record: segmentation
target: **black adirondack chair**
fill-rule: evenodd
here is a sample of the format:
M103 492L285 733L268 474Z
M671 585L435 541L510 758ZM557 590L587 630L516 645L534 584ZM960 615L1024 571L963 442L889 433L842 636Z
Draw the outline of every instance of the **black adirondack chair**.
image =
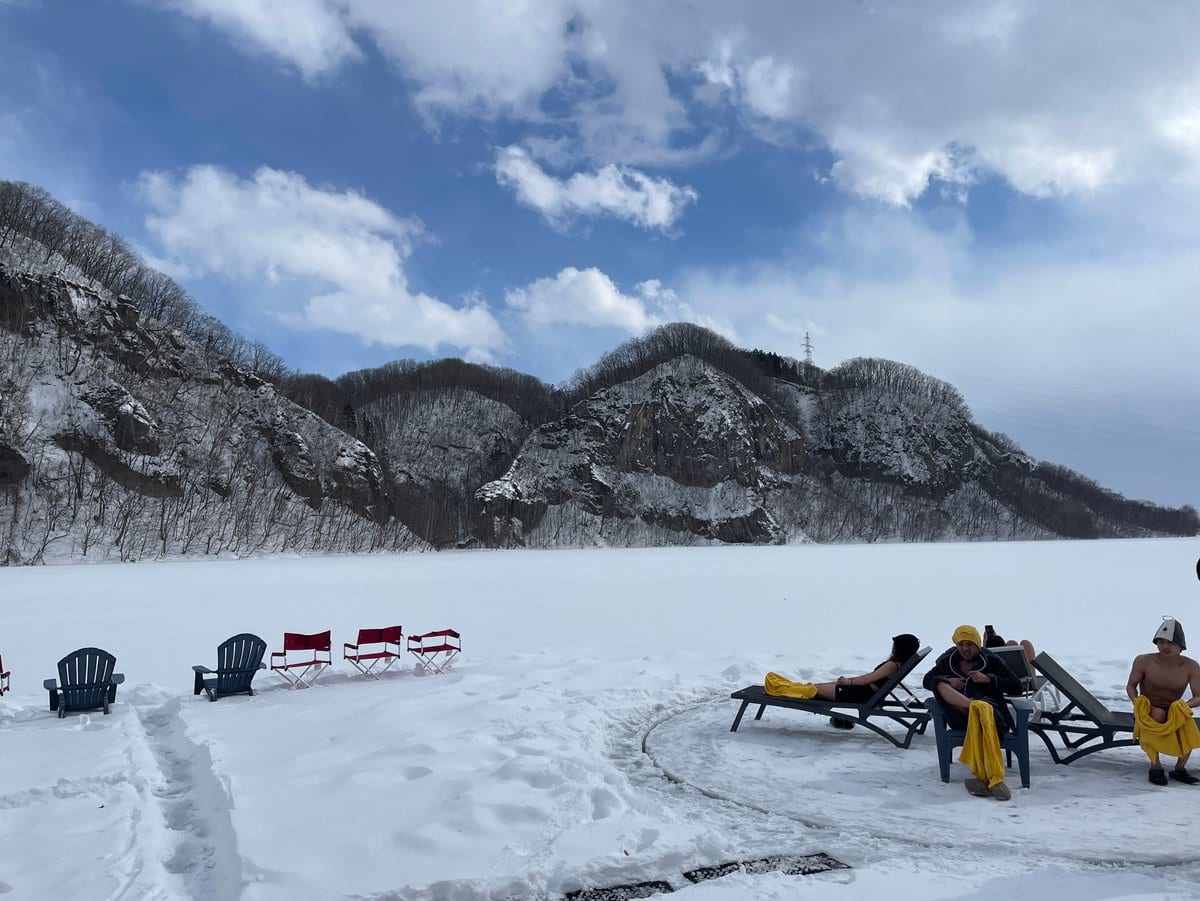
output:
M57 665L58 679L44 679L43 686L49 693L50 711L57 711L59 718L65 717L66 713L98 709L102 709L104 714L110 714L110 706L115 700L117 687L125 678L123 674L114 672L116 660L115 655L98 648L90 647L76 650L61 659Z
M192 666L195 674L194 694L198 696L203 689L211 702L222 696L245 692L253 696L252 680L258 671L266 668L263 658L266 652L266 642L258 636L250 633L241 633L226 640L217 649L217 666L216 671L201 665Z

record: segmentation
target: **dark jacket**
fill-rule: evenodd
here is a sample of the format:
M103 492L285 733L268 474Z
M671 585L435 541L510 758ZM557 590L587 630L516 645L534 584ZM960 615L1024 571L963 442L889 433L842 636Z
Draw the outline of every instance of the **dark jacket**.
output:
M982 672L989 677L989 683L979 683L968 680L963 692L968 698L984 700L992 704L997 712L997 725L1003 724L1009 731L1015 731L1015 726L1005 698L1006 694L1021 694L1021 685L1018 679L1001 659L987 649L980 649L979 655L982 665L977 671ZM936 693L936 685L954 678L966 678L968 674L961 668L962 659L957 647L952 647L939 656L933 667L924 676L923 685L926 690Z

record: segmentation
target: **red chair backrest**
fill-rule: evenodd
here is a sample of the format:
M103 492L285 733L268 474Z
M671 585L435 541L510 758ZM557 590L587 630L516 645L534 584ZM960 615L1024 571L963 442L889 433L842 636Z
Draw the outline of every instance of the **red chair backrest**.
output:
M455 629L445 629L417 635L410 635L408 641L410 651L424 648L430 650L435 649L430 646L430 640L435 638L454 639L460 639L460 635ZM456 646L444 640L436 649L452 649Z
M321 633L308 634L285 632L283 643L285 652L291 651L314 650L312 651L331 650L331 629Z
M388 643L399 644L402 638L402 626L393 626L393 627L360 629L358 633L357 644Z

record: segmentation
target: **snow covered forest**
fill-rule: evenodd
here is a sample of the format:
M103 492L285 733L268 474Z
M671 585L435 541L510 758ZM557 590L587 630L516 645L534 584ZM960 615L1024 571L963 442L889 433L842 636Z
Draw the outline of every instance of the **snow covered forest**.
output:
M553 547L1080 538L1194 535L1200 528L1196 510L1129 500L1064 467L1033 459L1009 439L977 423L955 387L895 361L856 358L827 371L797 360L739 348L699 326L674 323L620 346L558 387L514 371L450 360L404 361L331 379L292 371L267 348L240 338L210 316L173 279L147 266L122 238L78 216L36 186L0 181L0 510L6 563L306 552L358 552L477 547Z

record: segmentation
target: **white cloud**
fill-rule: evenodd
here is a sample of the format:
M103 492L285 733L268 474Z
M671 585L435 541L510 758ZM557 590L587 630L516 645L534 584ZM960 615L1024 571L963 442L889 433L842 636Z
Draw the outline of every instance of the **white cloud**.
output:
M169 6L193 18L204 21L228 33L236 40L249 48L269 54L292 65L307 79L328 73L347 61L359 58L360 52L336 4L325 0L289 0L285 8L269 0L166 0Z
M593 173L575 173L563 181L547 173L521 147L511 146L497 151L494 169L498 182L513 189L520 202L537 210L551 223L561 224L573 217L606 215L626 220L644 229L667 230L678 220L687 204L695 201L699 195L692 188L677 186L667 178L653 178L631 168L608 165Z
M802 78L802 71L791 63L778 61L770 55L742 59L733 40L721 39L710 57L699 60L696 69L707 83L728 91L734 103L745 107L751 114L769 119L782 120L794 112L797 95L797 86Z
M543 331L548 327L567 325L617 329L632 335L640 335L655 327L671 322L686 321L702 325L736 341L736 336L731 325L720 317L700 313L682 301L676 292L663 286L656 278L637 283L634 295L624 295L607 275L594 267L582 270L567 266L552 278L538 279L526 286L506 292L506 303L529 327Z
M569 60L574 56L575 40L568 27L579 5L569 0L408 0L400 5L391 0L342 0L346 22L370 37L386 57L417 85L414 99L419 108L432 112L442 111L488 118L503 114L536 120L542 117L538 107L543 94L569 77Z
M1195 315L1195 285L1200 283L1200 248L1193 233L1187 250L1164 249L1129 243L1125 251L1097 259L1095 247L1046 249L1037 242L1005 249L981 250L963 220L935 230L906 209L842 213L803 236L792 259L726 268L696 267L678 277L678 289L697 312L727 314L745 343L802 358L804 331L812 333L818 365L827 368L854 356L877 356L902 361L951 380L961 373L992 374L1014 385L1088 388L1096 397L1165 396L1193 383L1194 347L1200 344L1200 316Z
M723 103L742 113L742 125L755 135L829 149L836 163L835 183L854 194L904 205L938 181L966 189L981 171L997 173L1020 191L1037 196L1084 195L1148 179L1191 180L1200 175L1200 156L1194 151L1196 92L1179 90L1200 80L1195 12L1187 2L1131 5L1100 1L1084 17L1073 5L981 0L966 8L956 0L922 4L757 4L733 6L721 0L676 4L636 4L631 0L437 0L305 0L268 11L265 0L173 0L174 6L290 62L308 76L331 71L372 42L412 89L412 101L434 121L439 115L507 119L531 127L542 141L565 141L576 161L634 166L686 163L737 145L704 113Z
M647 310L643 299L622 294L609 277L594 267L582 270L567 266L552 278L539 279L524 287L507 292L505 300L509 307L518 312L526 322L536 327L564 324L576 324L598 327L614 327L635 335L641 334L659 323Z
M433 351L444 344L467 349L473 356L486 357L504 345L504 334L488 310L479 304L459 309L408 287L404 264L421 229L419 222L399 218L356 192L313 187L297 174L263 167L246 180L215 166L196 166L179 178L163 173L143 173L138 182L139 198L147 208L146 229L162 246L165 256L192 273L213 273L231 279L297 282L310 299L287 314L292 321L353 335L366 342L390 346L417 346Z

